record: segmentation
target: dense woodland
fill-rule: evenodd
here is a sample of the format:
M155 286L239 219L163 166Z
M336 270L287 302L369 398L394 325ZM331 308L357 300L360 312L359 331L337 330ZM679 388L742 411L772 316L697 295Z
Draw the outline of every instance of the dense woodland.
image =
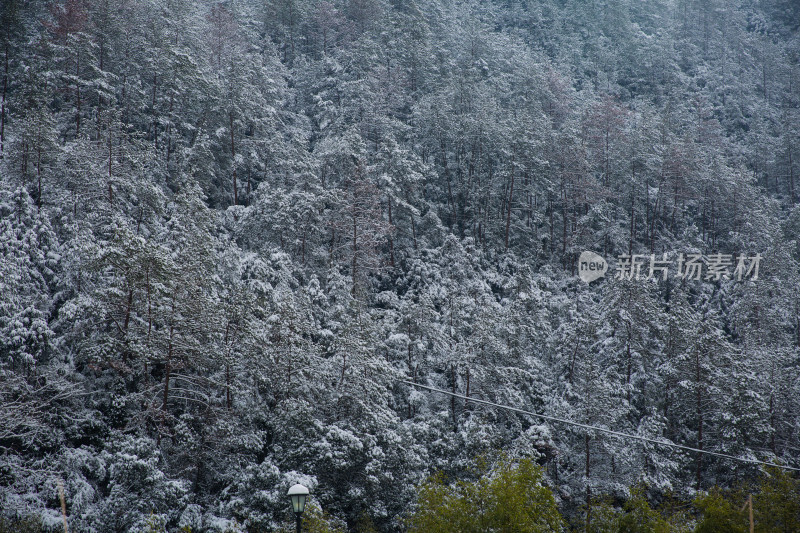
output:
M47 531L63 528L56 481L63 479L70 530L83 532L174 531L274 531L290 518L286 489L304 482L327 517L354 530L403 531L432 484L475 482L475 461L503 457L533 459L566 524L581 528L620 507L691 500L716 488L742 490L760 479L758 466L587 431L412 388L407 380L560 418L750 459L800 465L800 2L780 0L3 0L1 17L0 211L0 513L5 520L38 519ZM759 280L616 280L612 273L589 285L576 276L577 257L585 249L612 259L622 254L740 253L763 256Z

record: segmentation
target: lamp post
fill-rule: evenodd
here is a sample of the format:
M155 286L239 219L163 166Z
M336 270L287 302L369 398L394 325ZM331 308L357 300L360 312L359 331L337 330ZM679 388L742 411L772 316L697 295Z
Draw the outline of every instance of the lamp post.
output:
M301 533L301 516L304 511L307 498L309 494L308 488L300 484L295 484L288 490L287 495L291 497L292 506L296 519L296 529L297 533Z

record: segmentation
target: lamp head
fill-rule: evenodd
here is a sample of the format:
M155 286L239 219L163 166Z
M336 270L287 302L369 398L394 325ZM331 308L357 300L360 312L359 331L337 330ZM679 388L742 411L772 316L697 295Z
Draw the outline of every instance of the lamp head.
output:
M309 494L308 488L300 484L295 484L288 490L287 495L290 496L294 513L299 515L304 512L306 501Z

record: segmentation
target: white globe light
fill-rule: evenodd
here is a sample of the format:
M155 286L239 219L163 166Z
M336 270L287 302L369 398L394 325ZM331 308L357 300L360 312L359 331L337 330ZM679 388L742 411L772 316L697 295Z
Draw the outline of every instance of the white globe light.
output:
M293 510L298 515L304 512L306 501L309 494L308 488L300 484L295 484L288 490L287 495L291 498Z

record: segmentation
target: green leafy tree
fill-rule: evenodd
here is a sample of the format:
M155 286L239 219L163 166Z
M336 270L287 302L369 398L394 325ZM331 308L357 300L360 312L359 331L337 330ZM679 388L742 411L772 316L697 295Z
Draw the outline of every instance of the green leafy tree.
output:
M776 468L768 468L761 476L757 492L753 493L753 507L754 529L756 533L784 533L800 531L800 482L787 472ZM694 505L702 514L695 529L695 533L717 532L726 533L749 532L748 506L742 504L747 501L747 489L725 492L716 488L709 493L703 494L695 498Z
M624 505L625 515L620 519L618 530L621 533L668 533L671 529L669 524L656 510L652 509L646 498L643 490L640 488L632 490L632 497Z
M762 476L759 494L754 496L753 501L755 520L755 530L760 533L784 533L800 531L800 480L792 476L786 471L775 468L769 468Z
M460 481L448 486L441 474L435 475L420 487L417 510L410 519L410 532L455 532L464 533L488 531L526 533L552 532L561 531L562 523L552 492L543 483L543 472L530 458L517 461L502 459L492 471L484 471L482 476L474 482Z
M745 533L747 529L747 521L746 516L743 511L739 511L735 506L718 491L715 490L710 493L699 496L694 500L694 504L702 513L702 517L699 521L694 533Z

